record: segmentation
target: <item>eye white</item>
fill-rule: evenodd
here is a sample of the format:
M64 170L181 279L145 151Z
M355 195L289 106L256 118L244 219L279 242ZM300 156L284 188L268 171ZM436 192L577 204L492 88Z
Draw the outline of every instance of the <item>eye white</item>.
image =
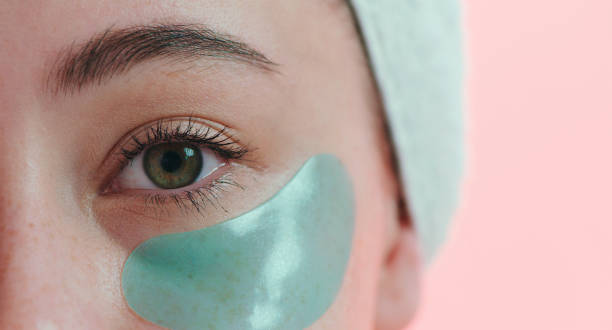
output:
M144 168L143 161L145 152L141 152L122 171L117 178L117 184L123 189L128 189L165 190L155 185L147 175ZM223 164L222 160L218 157L216 153L207 148L200 148L199 151L202 157L202 168L194 183L196 183L210 175Z

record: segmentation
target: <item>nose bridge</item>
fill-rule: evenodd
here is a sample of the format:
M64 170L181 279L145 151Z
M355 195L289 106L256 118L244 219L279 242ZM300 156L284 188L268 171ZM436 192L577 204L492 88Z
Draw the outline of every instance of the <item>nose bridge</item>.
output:
M54 304L66 304L62 299L65 295L54 290L66 287L60 267L70 266L64 257L67 253L67 245L61 241L74 234L75 229L61 225L64 210L49 193L52 184L49 169L45 167L47 154L41 151L44 147L39 133L41 127L35 106L21 101L17 98L7 98L7 94L0 92L1 104L3 108L0 117L0 328L17 324L24 325L24 320L41 321L28 315Z
M33 48L23 41L25 36L11 36L3 34L0 40L0 82L0 224L4 224L4 217L11 214L28 212L33 209L22 207L30 201L25 196L32 196L35 188L37 153L40 149L35 142L41 127L41 104L43 73L44 69L38 64L42 54L37 48Z
M118 277L120 266L114 261L122 259L123 251L104 235L90 215L84 214L77 198L73 196L70 188L74 186L68 167L57 141L50 140L47 123L37 115L40 111L35 105L5 100L1 104L12 104L7 112L0 114L0 329L45 329L122 328L114 325L120 317L132 317L127 314L115 315L109 306L122 306Z
M32 218L41 211L40 205L46 175L43 171L43 146L41 140L45 127L41 116L44 111L43 91L45 66L40 64L45 55L41 48L34 47L22 40L29 40L26 35L10 35L3 32L0 41L0 228L16 230L22 223L16 219ZM32 32L30 36L39 38L38 34Z
M35 151L36 147L30 132L32 123L17 106L16 102L4 101L3 105L13 106L13 109L3 109L3 114L0 118L0 226L5 227L12 225L10 219L16 217L27 217L28 213L35 210L32 204L40 193L36 188L40 183L36 182L38 174L36 170L37 156Z
M38 158L35 140L31 135L33 122L25 115L27 109L20 109L16 100L7 100L4 93L2 104L10 108L4 108L0 123L0 306L6 301L6 296L19 289L20 284L29 279L23 276L26 269L32 270L32 266L38 264L42 266L46 263L44 257L46 238L53 230L46 219L53 216L57 208L49 207L51 203L45 200L42 189L46 184L40 180L46 177L39 172L39 164L43 163ZM16 277L21 277L20 281L15 281Z
M76 198L71 198L70 188L77 186L71 182L62 153L58 152L60 143L49 137L63 134L51 130L48 120L52 114L45 108L46 101L40 94L40 76L25 58L41 55L28 48L19 50L19 43L10 44L4 38L0 37L0 329L45 329L120 328L116 326L103 326L112 321L109 306L118 306L121 298L116 274L118 267L113 262L120 259L122 251L116 249L112 242L101 234L94 221L83 215Z

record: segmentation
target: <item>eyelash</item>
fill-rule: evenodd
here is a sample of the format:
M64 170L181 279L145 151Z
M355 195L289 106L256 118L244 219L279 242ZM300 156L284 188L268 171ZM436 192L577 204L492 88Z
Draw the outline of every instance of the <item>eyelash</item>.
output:
M200 147L207 147L216 152L225 159L241 159L249 150L237 143L227 132L227 128L223 127L219 130L214 130L207 126L206 129L200 128L198 129L194 128L194 121L190 116L187 121L187 125L184 129L182 123L172 130L169 126L170 122L175 120L158 120L156 123L145 128L146 136L145 140L141 141L134 135L131 136L132 146L125 148L121 148L121 154L124 159L124 165L128 162L132 160L141 153L148 147L163 143L188 143Z
M173 202L178 209L185 211L194 211L201 215L205 208L209 205L222 209L226 213L228 212L220 202L219 193L227 192L226 187L235 187L243 190L244 188L231 177L231 173L226 173L220 177L200 187L191 190L168 194L152 193L148 193L144 195L145 207L149 207L154 206L159 209L163 210L168 202Z
M175 127L171 127L173 122L177 123L178 119L162 119L144 128L144 141L134 135L129 136L130 144L120 149L121 163L119 173L127 166L131 165L132 160L149 147L164 143L187 143L200 148L208 148L213 151L224 160L237 160L243 158L248 153L248 149L234 140L226 127L222 127L217 130L208 126L202 127L195 127L193 117L188 117L186 123L182 122ZM180 210L195 211L200 214L209 204L228 212L219 202L219 194L227 191L226 188L234 187L244 189L241 185L234 180L230 171L202 186L191 190L186 190L175 193L166 193L152 192L143 194L145 207L153 206L163 210L169 202L173 202Z

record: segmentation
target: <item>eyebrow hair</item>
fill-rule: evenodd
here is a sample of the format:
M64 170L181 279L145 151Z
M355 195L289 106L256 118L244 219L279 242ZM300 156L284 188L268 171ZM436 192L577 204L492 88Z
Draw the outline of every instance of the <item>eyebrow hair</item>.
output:
M161 58L173 58L183 61L189 61L204 57L210 57L230 60L252 64L263 69L269 69L276 64L259 52L242 42L233 40L230 36L221 34L210 29L198 25L174 24L166 25L137 26L114 30L110 28L79 46L73 45L61 52L47 79L47 87L57 94L61 92L68 94L78 91L91 84L100 84L118 74L125 72L137 64L146 61Z

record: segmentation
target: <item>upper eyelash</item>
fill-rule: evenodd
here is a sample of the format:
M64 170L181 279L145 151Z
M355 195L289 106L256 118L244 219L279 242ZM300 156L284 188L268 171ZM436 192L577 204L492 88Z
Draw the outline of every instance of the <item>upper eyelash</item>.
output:
M228 132L226 127L216 130L207 126L195 128L193 119L189 117L186 124L181 123L174 128L169 127L169 123L176 120L162 119L145 128L145 140L141 141L135 134L130 137L132 144L128 147L122 147L120 153L127 163L144 151L147 147L162 143L167 143L180 142L189 143L200 147L205 146L214 151L222 157L226 159L239 159L245 155L248 151L245 147L236 142Z

